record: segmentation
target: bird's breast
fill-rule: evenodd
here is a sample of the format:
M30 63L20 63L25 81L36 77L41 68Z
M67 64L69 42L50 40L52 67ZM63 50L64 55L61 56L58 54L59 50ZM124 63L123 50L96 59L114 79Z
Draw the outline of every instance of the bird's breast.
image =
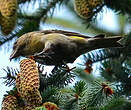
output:
M31 42L31 46L30 47L32 55L33 54L41 52L44 48L44 43L42 43L40 39L36 38L33 38Z

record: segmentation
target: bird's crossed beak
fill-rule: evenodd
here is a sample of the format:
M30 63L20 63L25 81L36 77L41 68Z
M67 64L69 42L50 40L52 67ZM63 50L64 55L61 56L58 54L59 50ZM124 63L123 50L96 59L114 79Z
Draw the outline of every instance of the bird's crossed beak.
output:
M9 60L10 58L10 62L13 58L15 58L19 56L18 52L14 50L10 56Z

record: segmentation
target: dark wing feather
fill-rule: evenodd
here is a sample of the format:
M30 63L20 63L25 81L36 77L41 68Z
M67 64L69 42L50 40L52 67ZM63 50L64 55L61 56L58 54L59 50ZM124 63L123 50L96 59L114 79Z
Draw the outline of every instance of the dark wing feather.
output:
M104 38L105 36L105 34L100 34L98 35L97 35L93 38Z

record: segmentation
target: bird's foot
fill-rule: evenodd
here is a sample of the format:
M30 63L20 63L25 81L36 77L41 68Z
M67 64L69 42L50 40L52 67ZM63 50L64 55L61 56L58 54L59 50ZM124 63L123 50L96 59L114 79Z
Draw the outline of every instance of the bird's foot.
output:
M29 56L30 59L35 60L34 56Z

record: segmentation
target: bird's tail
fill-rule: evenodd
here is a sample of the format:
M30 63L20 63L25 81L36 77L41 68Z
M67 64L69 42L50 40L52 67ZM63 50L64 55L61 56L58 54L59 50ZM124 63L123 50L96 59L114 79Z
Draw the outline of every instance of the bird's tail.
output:
M119 37L112 37L102 38L100 37L96 38L98 37L89 39L87 43L89 43L91 46L92 47L91 50L102 48L106 48L117 47L123 47L122 43L121 45L119 41L122 37L118 36Z

